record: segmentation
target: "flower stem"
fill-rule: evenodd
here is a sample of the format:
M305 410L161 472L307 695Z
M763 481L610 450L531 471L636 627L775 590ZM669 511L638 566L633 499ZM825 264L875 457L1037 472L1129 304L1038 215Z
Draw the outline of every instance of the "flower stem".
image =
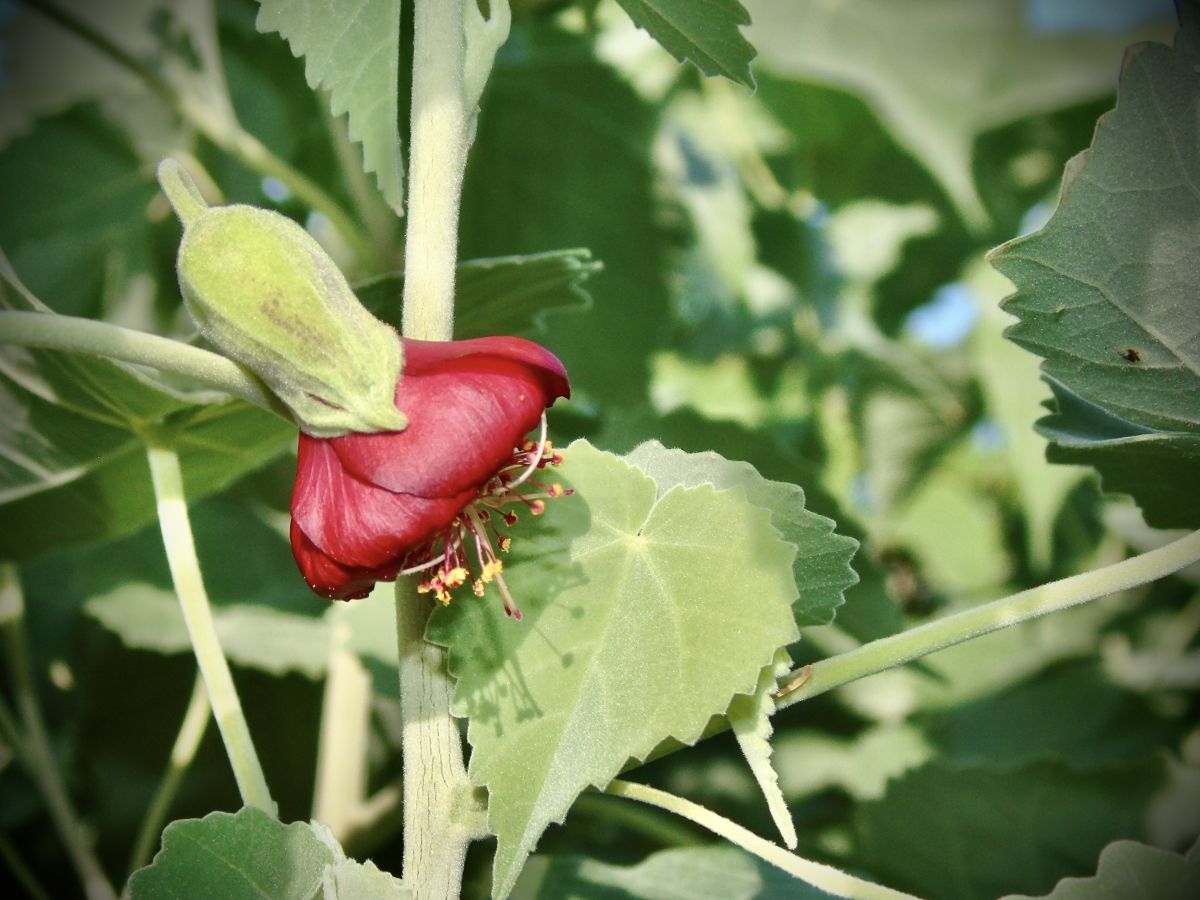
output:
M20 733L5 706L3 713L5 738L28 771L44 800L51 818L66 848L68 856L79 877L88 900L115 900L116 894L93 851L87 831L74 812L57 766L53 749L41 711L25 627L24 600L15 566L0 562L0 628L3 632L7 662L15 701L24 733Z
M402 329L404 336L424 340L450 340L453 335L454 297L460 198L470 139L470 120L464 93L465 44L463 0L415 0L408 218L405 249L405 272Z
M471 789L464 767L459 729L449 713L453 686L446 669L446 651L423 640L430 607L428 600L417 594L413 578L398 578L395 591L401 695L404 828L403 880L417 900L440 900L459 897L466 849L474 834L457 822Z
M672 812L693 822L793 876L838 897L854 898L858 900L916 900L910 895L857 878L830 866L804 859L758 836L741 826L696 803L652 787L616 779L605 788L605 793L634 800Z
M243 802L276 817L277 809L271 797L216 630L196 553L184 492L178 455L166 441L147 434L147 451L163 539L169 566L196 658Z
M192 693L170 755L167 769L153 797L137 834L128 869L130 874L148 863L184 777L191 765L207 727L211 713L209 700L202 677L198 674L195 680Z
M863 677L900 665L947 647L1035 618L1159 579L1200 560L1200 531L1196 531L1169 544L1109 566L1056 581L871 642L848 652L812 664L807 678L777 700L776 709L782 709Z
M95 355L151 367L190 378L203 385L225 392L290 420L286 410L263 383L247 369L218 354L163 337L95 320L38 312L0 310L0 344L11 344Z

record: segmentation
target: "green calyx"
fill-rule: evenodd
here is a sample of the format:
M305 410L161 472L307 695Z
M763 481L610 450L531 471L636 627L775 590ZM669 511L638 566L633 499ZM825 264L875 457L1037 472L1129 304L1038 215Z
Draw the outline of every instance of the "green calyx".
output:
M293 221L278 213L245 205L208 207L190 176L176 160L166 158L157 169L159 182L185 228L176 263L184 300L202 335L225 354L252 369L287 404L303 431L324 439L352 432L398 431L407 427L407 418L394 406L394 391L403 367L403 349L396 331L370 314L356 298L342 274L315 239Z

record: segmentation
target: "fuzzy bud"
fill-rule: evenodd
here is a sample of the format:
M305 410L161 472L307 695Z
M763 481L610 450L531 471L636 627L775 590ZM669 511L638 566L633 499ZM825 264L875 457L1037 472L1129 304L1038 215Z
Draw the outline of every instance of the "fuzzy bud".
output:
M394 389L403 367L403 347L395 331L368 312L356 298L340 270L311 235L282 214L245 205L208 207L190 176L176 160L166 158L157 169L159 182L185 228L176 263L184 302L203 336L228 356L252 369L290 409L304 433L324 439L352 432L369 433L403 430L408 420L394 405Z

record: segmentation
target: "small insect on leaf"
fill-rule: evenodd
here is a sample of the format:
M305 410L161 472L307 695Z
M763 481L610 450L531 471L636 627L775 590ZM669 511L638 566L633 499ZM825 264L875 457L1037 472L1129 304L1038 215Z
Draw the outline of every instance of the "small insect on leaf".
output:
M1119 352L1120 356L1129 362L1134 363L1140 362L1141 357L1138 351L1132 348L1127 348Z

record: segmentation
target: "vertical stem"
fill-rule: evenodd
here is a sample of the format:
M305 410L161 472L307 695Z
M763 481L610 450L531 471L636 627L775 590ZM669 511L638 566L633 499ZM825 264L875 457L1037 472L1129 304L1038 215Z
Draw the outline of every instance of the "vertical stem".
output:
M459 203L469 144L469 117L464 94L465 41L464 36L464 0L416 0L414 10L414 51L410 151L410 169L402 328L404 336L426 340L452 339Z
M440 900L459 897L466 849L473 835L457 821L470 789L463 762L461 739L456 723L449 714L453 686L446 670L445 651L423 640L430 609L430 602L416 593L414 579L400 577L395 584L402 716L404 839L403 879L417 900Z
M197 674L187 708L169 758L167 769L151 801L136 838L129 865L130 874L148 863L183 779L193 761L210 719L210 704L202 677Z
M24 600L15 566L0 562L0 627L4 634L6 655L15 701L25 734L16 733L16 722L5 721L5 732L13 732L8 737L34 781L45 802L51 818L67 850L68 856L79 877L88 900L115 900L116 894L95 856L86 829L73 810L56 763L52 745L41 712L24 623Z
M271 797L216 630L196 553L185 499L178 455L171 446L148 438L147 450L164 544L173 581L197 661L243 802L276 817L277 809Z
M370 714L371 678L356 654L349 648L350 628L338 615L347 607L340 603L327 612L332 628L329 659L322 708L312 816L330 829L339 842L344 843L364 802L367 782L367 740Z

